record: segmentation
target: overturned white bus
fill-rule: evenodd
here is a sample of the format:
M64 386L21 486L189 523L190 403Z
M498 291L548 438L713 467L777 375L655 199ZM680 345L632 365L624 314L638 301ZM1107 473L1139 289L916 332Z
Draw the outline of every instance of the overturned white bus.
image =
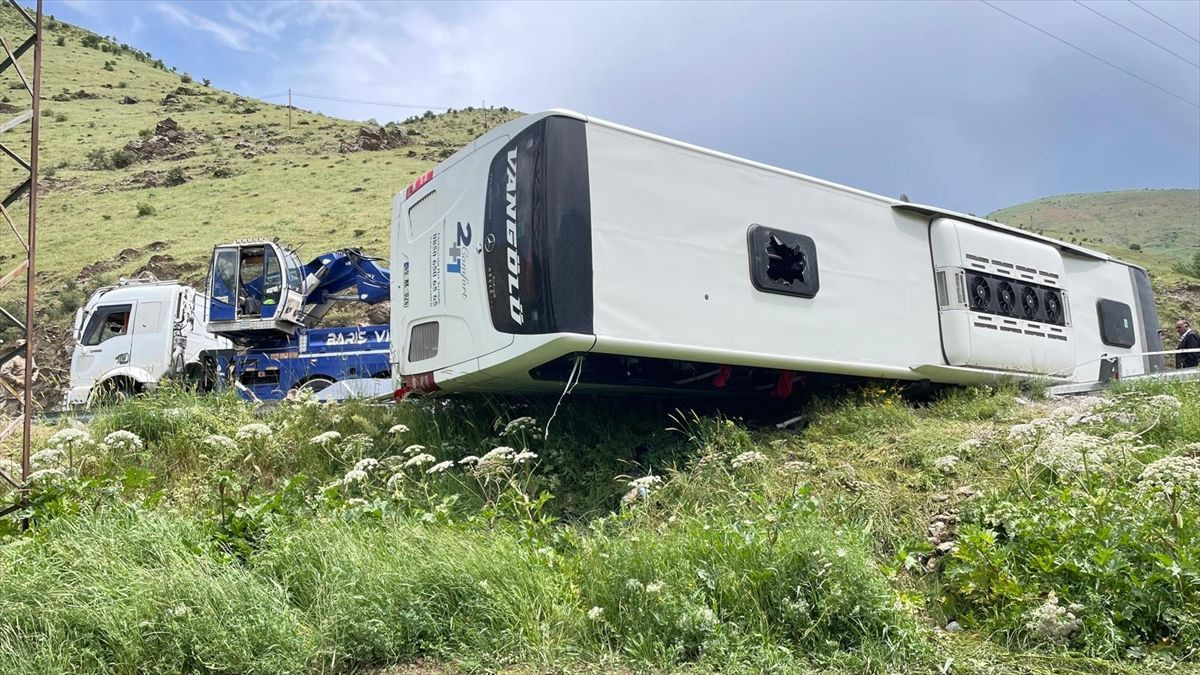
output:
M444 161L395 197L392 219L392 364L398 392L435 390L520 392L561 390L567 382L586 390L770 392L783 398L812 373L967 385L1012 376L1036 376L1063 383L1097 380L1101 357L1160 351L1156 312L1145 270L1090 250L959 213L898 201L612 124L569 111L550 111L527 116L496 128ZM1147 355L1123 359L1125 376L1160 369L1161 357Z

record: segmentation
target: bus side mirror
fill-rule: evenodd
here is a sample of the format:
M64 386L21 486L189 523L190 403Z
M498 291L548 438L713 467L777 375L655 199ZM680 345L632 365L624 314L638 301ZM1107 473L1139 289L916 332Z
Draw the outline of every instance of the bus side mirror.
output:
M74 325L74 339L76 343L79 343L84 313L84 308L78 308L75 314Z

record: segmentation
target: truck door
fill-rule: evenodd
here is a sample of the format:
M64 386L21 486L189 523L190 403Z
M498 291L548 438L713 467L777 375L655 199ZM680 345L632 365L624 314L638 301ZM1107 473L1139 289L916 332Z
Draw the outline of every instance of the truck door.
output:
M137 302L97 306L86 321L72 366L72 380L80 385L93 385L112 371L130 362L132 345L133 315Z
M142 300L136 303L130 339L130 357L133 364L146 371L152 380L156 380L167 372L170 364L170 352L173 341L171 331L170 313L165 300Z
M233 321L236 317L236 309L238 281L239 251L238 247L217 247L214 252L211 274L209 321Z

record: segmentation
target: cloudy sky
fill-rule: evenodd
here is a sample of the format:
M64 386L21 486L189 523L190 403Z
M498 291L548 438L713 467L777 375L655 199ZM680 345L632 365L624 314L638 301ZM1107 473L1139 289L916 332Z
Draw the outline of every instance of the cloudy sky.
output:
M526 111L562 107L871 191L978 213L1052 194L1146 187L1200 188L1200 2L1129 1L1039 2L990 1L798 3L473 3L137 1L47 0L47 12L150 51L168 63L226 89L262 97L294 89L298 106L355 119L401 119L432 106L503 105ZM1107 65L1036 29L1058 37L1112 64ZM416 108L372 105L360 101L412 105Z

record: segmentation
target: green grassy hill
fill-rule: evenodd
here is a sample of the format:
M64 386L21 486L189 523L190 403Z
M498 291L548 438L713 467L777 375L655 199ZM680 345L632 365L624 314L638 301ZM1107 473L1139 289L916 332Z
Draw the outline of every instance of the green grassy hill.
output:
M171 72L151 57L61 22L47 21L44 57L38 260L39 315L44 331L41 365L48 384L64 377L64 343L74 309L96 287L148 269L159 277L201 281L213 244L245 237L278 237L309 255L353 245L380 256L387 256L391 198L398 190L479 134L518 115L509 109L469 109L437 115L427 113L387 128L296 110L286 108L204 85L201 77ZM0 85L0 101L14 111L26 107L28 99L14 73ZM0 267L23 256L17 240L0 236ZM19 34L19 16L7 6L0 10L0 26L9 34ZM0 298L6 308L20 307L22 290L13 285ZM6 140L27 156L27 128L23 127ZM26 217L23 207L12 215L19 223Z
M1200 190L1165 189L1161 190L1146 189L1095 193L1057 195L999 210L989 215L990 219L1096 249L1146 268L1151 276L1157 301L1160 324L1173 337L1173 323L1181 316L1200 321L1200 273L1195 261L1200 252Z
M1077 242L1125 258L1132 249L1169 262L1187 262L1200 247L1200 190L1155 190L1147 189L1094 193L1057 195L1002 209L991 214L989 218L1065 240Z

